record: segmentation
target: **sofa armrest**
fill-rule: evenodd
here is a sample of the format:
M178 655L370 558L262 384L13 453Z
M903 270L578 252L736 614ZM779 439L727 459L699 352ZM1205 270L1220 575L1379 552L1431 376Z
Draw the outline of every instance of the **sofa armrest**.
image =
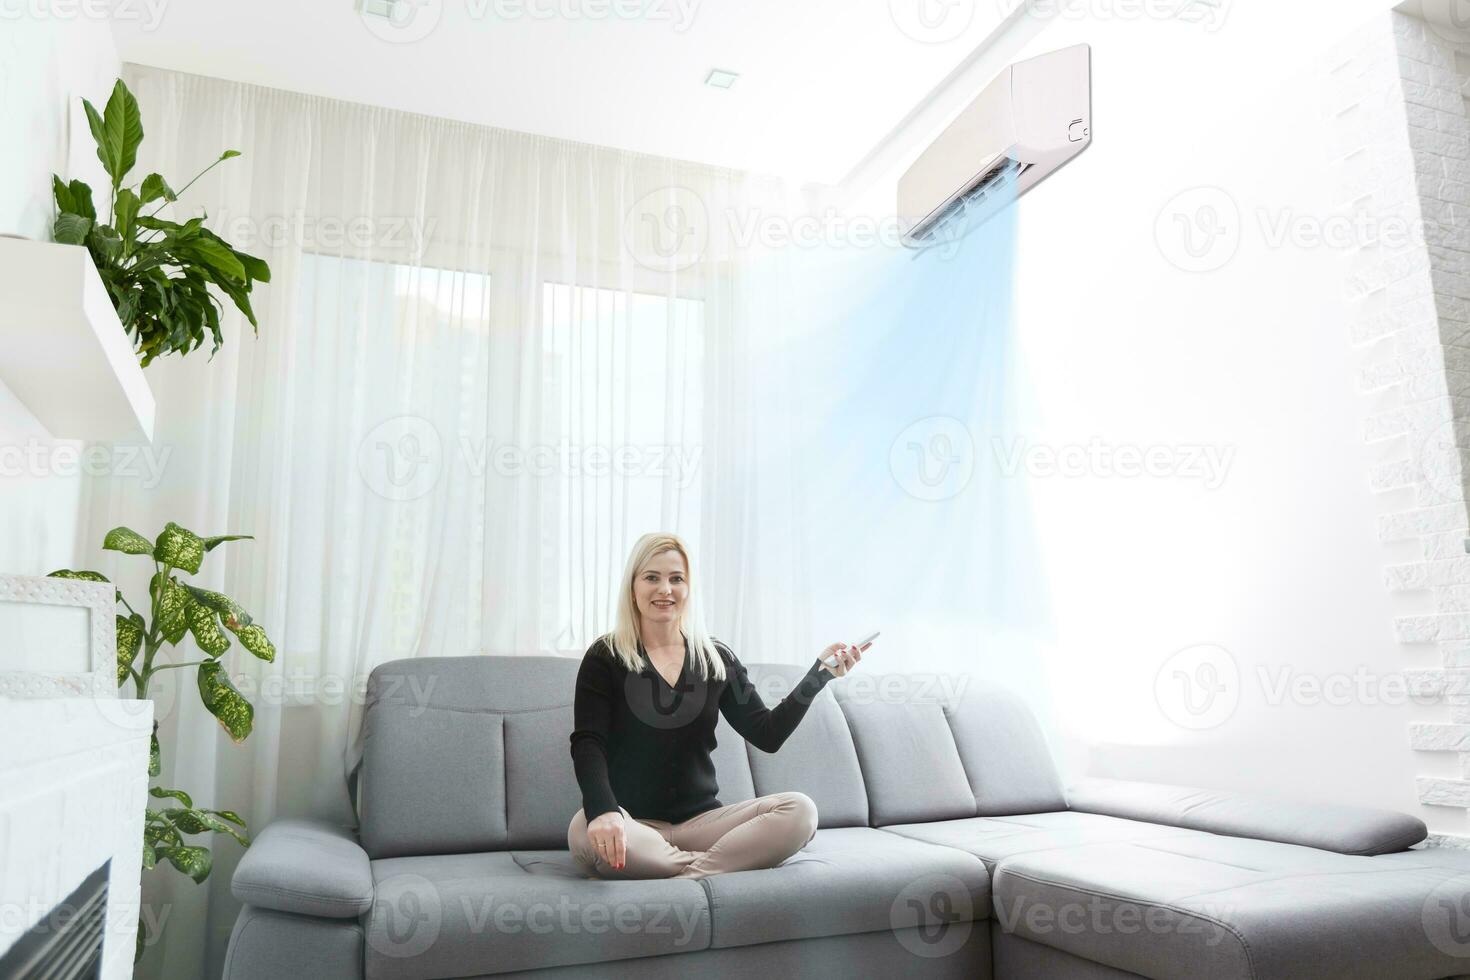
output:
M300 820L280 820L269 825L258 835L239 862L232 880L232 894L242 902L256 907L327 918L355 918L367 911L373 903L374 887L369 859L351 831L318 821Z
M1307 803L1162 784L1095 778L1084 779L1067 790L1069 809L1198 830L1217 834L1307 846L1352 855L1374 855L1402 851L1428 837L1425 822L1409 815L1393 811L1332 804Z

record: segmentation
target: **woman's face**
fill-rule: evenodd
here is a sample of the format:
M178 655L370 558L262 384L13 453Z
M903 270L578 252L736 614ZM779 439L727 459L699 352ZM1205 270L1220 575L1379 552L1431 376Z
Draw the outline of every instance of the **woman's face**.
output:
M682 555L677 551L669 550L654 556L640 570L634 580L633 589L637 610L644 624L678 622L682 615L688 596L687 569Z

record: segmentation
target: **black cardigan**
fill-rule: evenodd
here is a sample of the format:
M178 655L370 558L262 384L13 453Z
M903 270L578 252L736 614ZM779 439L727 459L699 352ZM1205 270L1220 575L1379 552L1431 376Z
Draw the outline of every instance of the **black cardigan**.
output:
M614 655L606 638L600 638L585 653L576 682L571 752L587 820L623 806L633 817L678 823L721 805L711 752L716 746L716 712L722 714L734 730L757 748L773 754L796 728L810 704L832 675L817 659L789 695L769 710L750 683L745 668L725 644L714 642L727 667L723 682L699 677L687 637L683 671L672 688L638 647L643 669L631 674Z

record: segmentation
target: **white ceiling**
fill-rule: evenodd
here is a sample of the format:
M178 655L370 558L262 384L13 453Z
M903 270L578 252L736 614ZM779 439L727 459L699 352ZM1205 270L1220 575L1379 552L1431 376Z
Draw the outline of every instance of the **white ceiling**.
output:
M402 27L358 14L355 0L197 0L179 3L123 3L114 30L121 57L128 61L821 183L836 184L998 28L1006 0L418 0ZM733 89L721 92L703 84L712 67L741 73Z

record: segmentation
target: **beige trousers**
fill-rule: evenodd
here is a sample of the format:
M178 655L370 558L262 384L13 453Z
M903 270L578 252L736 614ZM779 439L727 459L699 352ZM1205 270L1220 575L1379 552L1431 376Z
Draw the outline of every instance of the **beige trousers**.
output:
M623 808L626 839L626 865L614 870L601 855L595 854L589 840L584 812L579 808L568 829L568 845L574 859L591 876L609 879L694 878L729 872L776 867L814 838L817 827L817 811L812 799L800 792L781 792L713 809L676 824L653 819L635 819Z

